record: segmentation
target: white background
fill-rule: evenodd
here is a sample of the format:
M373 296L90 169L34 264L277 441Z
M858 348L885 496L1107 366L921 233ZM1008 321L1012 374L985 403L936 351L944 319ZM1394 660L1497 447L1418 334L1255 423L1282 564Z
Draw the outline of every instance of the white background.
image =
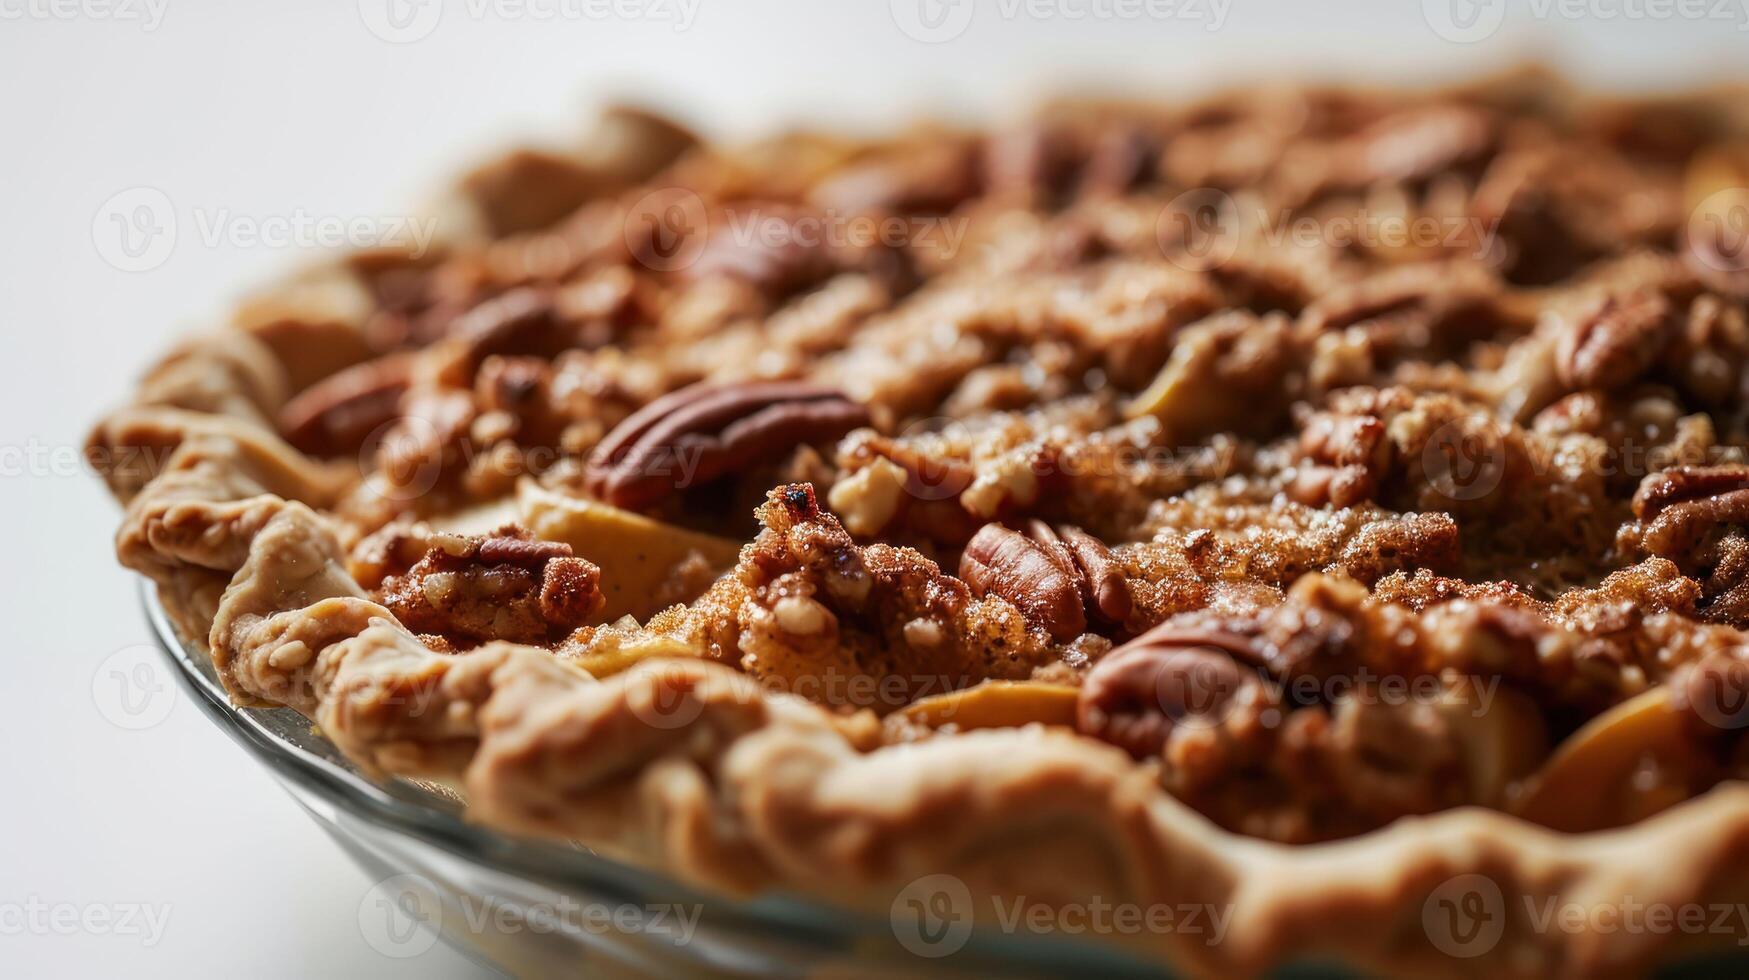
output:
M592 0L450 1L442 8L409 6L398 33L375 0L0 0L0 518L5 527L0 624L0 976L470 976L480 972L441 947L409 960L385 959L362 941L357 916L369 883L250 761L167 686L137 714L116 713L111 672L149 638L137 610L134 581L110 557L117 508L72 460L87 425L126 394L134 374L178 333L213 321L231 298L310 254L207 234L294 216L383 219L410 212L456 166L515 136L568 135L590 102L625 92L677 109L711 133L747 132L805 118L875 126L913 113L1013 112L1034 93L1090 86L1169 96L1216 82L1308 74L1423 82L1541 54L1601 83L1630 87L1713 80L1749 55L1743 1L1620 0L1515 2L1503 25L1484 1L1465 44L1454 42L1447 0L1317 4L1292 0L1206 0L1157 18L1137 0L978 0L975 7L918 7L918 0L621 0L618 9ZM163 193L178 220L173 249L150 271L119 271L105 202L141 186ZM140 902L170 910L159 941L17 920L31 902L104 910ZM942 12L932 34L917 13Z

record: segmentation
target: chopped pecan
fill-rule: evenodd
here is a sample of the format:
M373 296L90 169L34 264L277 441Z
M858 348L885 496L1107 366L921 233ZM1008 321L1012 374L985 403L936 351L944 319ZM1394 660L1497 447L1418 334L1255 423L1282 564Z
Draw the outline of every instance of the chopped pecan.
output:
M553 399L553 372L549 363L538 357L495 357L485 360L475 380L475 393L481 409L510 424L512 434L519 445L556 445L566 421L556 409Z
M882 458L902 469L905 492L912 497L922 500L944 500L956 498L974 483L977 473L969 462L946 455L931 455L908 443L872 433L849 441L845 461L852 465L867 465L865 461L874 458Z
M698 145L698 137L679 122L633 105L616 105L605 108L588 137L587 162L628 183L642 181L655 175Z
M982 145L983 174L986 192L996 196L1011 195L1023 200L1038 199L1048 203L1063 190L1075 174L1077 155L1068 134L1061 127L1043 120L1031 120L1005 131L991 134Z
M1138 758L1159 757L1174 729L1180 726L1208 727L1216 724L1238 699L1260 700L1264 685L1258 674L1240 665L1225 651L1155 630L1113 651L1098 662L1085 678L1077 708L1077 729L1086 734L1122 748Z
M445 637L460 647L493 640L533 643L553 642L586 623L603 603L597 566L575 557L567 544L536 540L524 529L509 524L484 537L439 534L430 536L427 554L403 574L386 577L377 591L381 601L412 631Z
M1557 348L1557 368L1562 382L1573 388L1615 388L1631 382L1655 364L1675 334L1677 322L1670 304L1661 293L1641 290L1625 297L1608 296L1577 318L1561 336Z
M1727 302L1716 296L1707 294L1696 297L1690 306L1686 320L1677 338L1665 351L1664 367L1687 391L1709 406L1723 407L1744 396L1749 380L1749 322L1741 306Z
M1500 301L1501 284L1493 274L1473 264L1430 262L1399 266L1327 289L1303 310L1296 324L1295 335L1317 336L1355 327L1368 337L1376 356L1412 356L1420 360L1455 355L1465 340L1492 335L1515 322L1515 312Z
M1749 524L1749 489L1740 489L1672 503L1662 508L1646 526L1641 541L1643 549L1650 554L1679 559L1687 554L1710 531L1723 526Z
M278 424L287 441L304 452L320 456L334 456L357 452L374 432L397 417L402 399L411 384L412 355L394 354L341 370L289 400L279 411Z
M1306 464L1299 468L1289 490L1290 497L1309 506L1328 504L1337 507L1350 507L1375 497L1382 477L1390 465L1392 450L1383 420L1371 414L1323 411L1313 414L1305 424L1300 435L1299 451Z
M869 422L868 409L834 389L804 382L778 381L721 385L697 384L657 399L623 421L597 447L586 468L586 489L600 499L627 509L642 509L676 492L696 486L758 463L776 460L797 447L832 441Z
M1704 619L1738 625L1749 623L1749 502L1749 465L1708 467L1675 467L1645 478L1633 500L1636 521L1623 528L1618 542L1626 548L1672 560L1684 573L1700 581L1704 599L1698 606Z
M517 150L480 168L466 178L461 186L493 234L505 235L535 230L551 225L589 200L615 190L615 183L572 159L536 150Z
M1068 641L1084 632L1087 624L1078 579L1082 574L1061 541L1042 542L992 522L975 534L961 555L960 576L980 595L994 593L1018 607L1030 623L1045 630L1057 641Z
M1654 519L1667 508L1675 504L1706 498L1749 488L1749 465L1711 467L1679 466L1651 475L1644 479L1633 497L1632 506L1635 517L1643 521Z

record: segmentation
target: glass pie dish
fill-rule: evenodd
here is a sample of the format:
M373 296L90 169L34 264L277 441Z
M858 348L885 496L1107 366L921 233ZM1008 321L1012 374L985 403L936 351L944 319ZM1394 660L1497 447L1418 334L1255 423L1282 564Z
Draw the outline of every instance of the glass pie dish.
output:
M900 925L779 894L747 901L709 894L684 883L576 848L514 838L465 822L459 800L440 787L400 778L377 781L364 774L293 709L238 709L225 694L207 655L183 641L165 613L153 586L141 586L146 618L178 681L207 717L248 752L377 884L360 909L365 940L387 956L411 956L430 946L433 935L474 960L513 976L712 977L1056 976L1085 969L1116 978L1171 976L1167 971L1104 945L1028 935L961 933L949 916L939 920L940 935L921 935L922 945ZM370 907L379 900L395 909Z
M1742 951L1749 913L1749 276L1727 220L1749 204L1749 127L1715 94L1677 115L1665 102L1552 101L1537 81L1444 94L1258 91L1202 106L1049 110L1018 133L935 131L864 144L815 135L749 148L715 146L658 119L620 115L644 150L615 162L513 153L460 183L462 224L434 255L381 249L312 269L168 354L86 445L124 513L117 558L153 580L159 629L199 694L380 879L358 914L367 941L402 956L437 932L520 974L596 965L641 974L1029 974L1171 968L1194 976L1262 975L1314 959L1389 975L1637 976L1699 950ZM839 244L813 230L847 209L859 219L956 216L975 248L911 238ZM1346 235L1382 200L1465 233L1420 245ZM1205 242L1182 217L1239 212L1252 216Z

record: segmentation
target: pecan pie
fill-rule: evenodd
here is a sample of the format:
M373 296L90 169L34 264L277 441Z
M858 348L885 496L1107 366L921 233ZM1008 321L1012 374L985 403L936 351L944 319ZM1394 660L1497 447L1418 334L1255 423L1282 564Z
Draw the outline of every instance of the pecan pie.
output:
M1550 903L1673 907L1741 901L1749 872L1749 125L1743 93L1604 102L1537 75L1436 93L1257 88L1183 105L1060 103L997 133L928 125L882 140L798 133L748 145L714 145L642 111L614 110L587 152L511 154L460 183L429 252L384 247L349 256L243 305L229 328L181 346L91 438L90 457L126 508L119 558L145 575L242 705L295 707L366 770L451 784L482 824L582 843L736 893L780 888L880 910L919 876L952 875L972 894L1040 903L1196 903L1232 912L1224 936L1168 930L1117 938L1191 973L1258 972L1304 956L1390 972L1627 973L1748 936L1676 929L1564 930L1537 916ZM1461 881L1485 881L1492 940L1470 945L1437 917Z

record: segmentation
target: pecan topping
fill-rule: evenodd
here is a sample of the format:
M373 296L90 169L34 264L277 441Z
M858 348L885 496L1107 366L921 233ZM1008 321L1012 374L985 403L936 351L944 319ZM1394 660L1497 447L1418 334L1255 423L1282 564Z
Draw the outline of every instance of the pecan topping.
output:
M1349 507L1373 498L1378 492L1380 478L1390 465L1391 449L1384 422L1374 415L1318 411L1305 425L1300 436L1300 454L1308 462L1300 467L1289 489L1290 497L1311 507L1327 503L1336 507Z
M799 224L818 217L805 211L775 204L747 208L748 215L760 233L750 238L737 231L731 221L710 235L696 261L684 270L689 279L706 279L716 276L732 277L776 293L783 293L825 279L835 268L825 240L796 231Z
M995 593L1021 609L1030 622L1045 629L1053 638L1064 642L1085 632L1089 616L1120 626L1132 610L1132 597L1121 567L1105 544L1082 529L1067 525L1054 529L1040 520L1032 520L1025 535L995 523L987 524L973 536L963 553L959 575L979 594Z
M1113 624L1122 624L1132 609L1133 601L1123 569L1106 544L1077 526L1063 525L1053 528L1043 521L1033 520L1028 523L1028 535L1061 559L1060 563L1073 578L1078 591L1084 598L1088 615Z
M537 288L525 287L513 290L481 304L458 318L451 327L452 334L466 341L477 359L493 354L524 354L555 353L564 346L555 340L558 325L551 296Z
M287 441L304 452L320 456L334 456L357 452L372 433L398 416L400 403L410 386L412 355L396 354L349 367L313 385L286 403L280 410L278 424Z
M553 402L553 371L547 362L539 358L494 356L485 360L475 380L475 393L482 411L494 413L511 424L516 443L523 445L553 445L559 440L564 424L564 418Z
M996 523L984 525L964 548L959 574L980 596L993 593L1019 607L1030 623L1043 629L1059 642L1072 639L1085 631L1086 623L1081 591L1077 585L1078 570L1060 542L1040 542Z
M1678 466L1650 475L1641 483L1632 500L1634 516L1641 520L1651 520L1672 505L1749 488L1749 465L1708 467Z
M1626 297L1608 296L1563 333L1558 344L1557 365L1562 382L1574 388L1613 388L1631 382L1651 367L1674 336L1678 323L1669 302L1658 292L1642 291Z
M913 446L879 435L870 435L866 438L859 438L851 448L849 458L855 460L870 457L881 457L898 466L904 473L905 491L912 497L925 500L956 498L974 482L977 474L973 467L965 461L946 456L931 456Z
M1465 106L1447 105L1404 111L1380 120L1355 137L1353 149L1357 174L1372 180L1418 180L1484 156L1493 145L1493 127L1491 119L1482 111Z
M1261 679L1222 650L1183 642L1157 632L1144 635L1105 656L1087 675L1077 707L1077 727L1081 732L1124 749L1138 758L1159 757L1175 727L1213 727L1241 697L1255 697L1262 687Z
M597 447L588 464L585 487L598 498L626 509L642 509L674 493L764 462L777 460L797 447L832 441L869 422L868 410L836 390L807 382L773 381L722 385L700 384L660 397L626 419Z
M1133 599L1124 572L1111 551L1103 542L1079 528L1067 525L1057 529L1087 585L1086 591L1092 612L1110 622L1122 624L1133 608Z
M1675 558L1685 557L1714 527L1749 524L1749 489L1739 489L1668 504L1646 524L1641 542L1646 553Z
M444 637L460 648L492 639L534 644L553 642L586 623L602 604L599 567L573 555L570 545L534 539L526 530L510 524L487 536L433 535L427 553L404 574L387 577L378 589L380 600L409 628L416 632Z
M1699 579L1703 594L1702 615L1709 620L1739 625L1749 620L1749 524L1749 466L1675 467L1645 478L1632 503L1637 520L1621 528L1617 543L1645 554L1673 560L1684 573Z

